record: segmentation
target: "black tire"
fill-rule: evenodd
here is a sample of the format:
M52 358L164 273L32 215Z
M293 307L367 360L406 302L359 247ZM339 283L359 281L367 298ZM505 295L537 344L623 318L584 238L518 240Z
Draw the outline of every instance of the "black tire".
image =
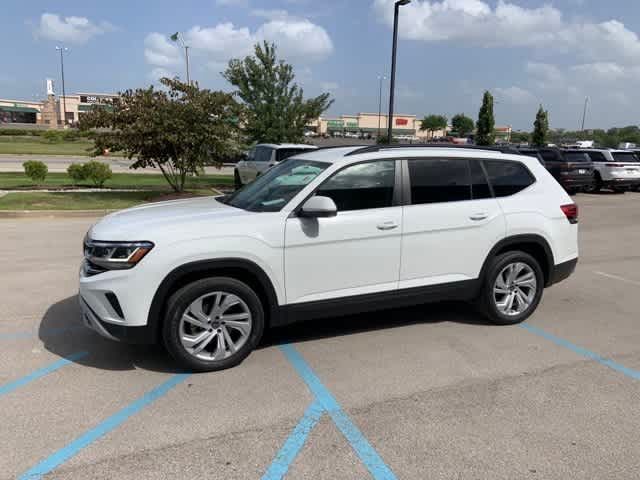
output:
M499 255L490 260L482 286L478 297L475 302L479 312L485 316L490 322L499 325L510 325L520 323L527 319L536 309L541 299L544 288L544 276L541 268L537 260L527 253L520 251L511 251ZM534 272L536 279L536 291L533 300L527 309L517 315L509 316L499 311L495 303L493 290L496 279L499 273L508 265L515 262L527 264Z
M234 184L235 190L241 189L243 185L242 184L241 179L237 170L238 169L234 170Z
M565 190L567 191L567 193L571 196L573 196L577 194L578 193L578 189L576 188L569 188Z
M204 372L222 370L236 366L246 358L260 341L264 330L264 311L261 301L254 291L244 283L232 278L222 277L213 277L196 281L176 291L170 298L167 307L163 325L163 341L169 353L182 367L195 372ZM184 313L191 303L203 295L217 291L227 292L240 298L247 306L251 314L252 326L246 343L235 352L228 357L220 360L203 360L192 355L185 349L180 340L180 322Z
M627 188L621 187L611 187L611 190L615 193L624 194L627 190Z
M594 174L594 179L593 183L591 187L589 187L589 192L592 193L599 193L603 186L603 183L600 174L596 171Z

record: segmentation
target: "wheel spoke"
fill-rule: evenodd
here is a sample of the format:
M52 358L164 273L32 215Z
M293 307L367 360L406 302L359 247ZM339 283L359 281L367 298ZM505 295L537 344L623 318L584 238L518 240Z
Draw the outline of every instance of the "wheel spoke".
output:
M187 313L185 313L182 318L186 322L198 327L202 329L208 329L209 325L207 321L202 321L198 319L193 317Z
M200 353L216 336L220 337L219 333L215 331L213 332L208 332L209 334L195 349L194 347L193 353L196 354Z
M200 342L204 340L206 337L210 335L210 331L205 331L195 335L182 335L182 342L185 347L191 349Z
M232 294L228 294L220 306L219 310L222 315L226 311L233 306L238 304L240 303L240 299L236 296Z
M225 320L225 326L240 331L243 336L248 336L250 332L251 326L250 322L246 321Z
M192 303L189 307L189 312L202 322L209 322L209 316L204 310L203 303L203 299L204 298L200 297Z
M235 353L237 349L235 344L232 339L227 328L223 324L222 329L224 337L224 338L228 346L229 350L231 353Z
M515 280L515 285L519 287L525 287L534 288L536 285L536 280L535 275L533 272L529 272Z
M217 347L213 356L213 360L220 360L225 358L226 356L226 347L225 336L221 334L217 334Z
M529 305L529 303L520 290L516 290L515 293L516 298L518 299L519 309L518 309L520 312L525 310Z
M503 287L496 286L495 288L494 286L494 294L496 294L505 295L509 293L509 291L507 288Z
M507 303L506 301L505 309L506 313L511 313L513 306L513 304L515 299L515 295L512 291L507 298Z

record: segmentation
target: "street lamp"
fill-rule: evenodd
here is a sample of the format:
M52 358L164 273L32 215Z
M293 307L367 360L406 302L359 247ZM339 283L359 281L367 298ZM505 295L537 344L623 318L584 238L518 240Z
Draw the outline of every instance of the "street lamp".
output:
M390 82L389 107L388 124L388 143L391 144L392 140L393 118L394 100L395 79L396 65L397 39L398 21L399 7L409 4L412 0L396 0L394 7L394 24L393 33L392 56L392 62Z
M382 97L382 83L384 79L385 81L388 77L380 75L378 76L379 84L379 101L378 122L378 129L377 138L380 138L381 128L381 119Z
M67 47L59 46L54 47L60 52L61 73L62 87L63 111L63 123L66 127L66 96L65 85L64 68L63 53L70 51Z
M177 42L183 47L185 51L186 67L186 73L187 85L191 85L190 79L189 56L188 52L189 48L184 39L184 36L179 32L174 33L176 34L171 35L170 39L175 42Z
M588 101L589 103L589 99L588 95L585 99L583 113L581 127L581 132L583 132L584 131L585 121L587 111Z

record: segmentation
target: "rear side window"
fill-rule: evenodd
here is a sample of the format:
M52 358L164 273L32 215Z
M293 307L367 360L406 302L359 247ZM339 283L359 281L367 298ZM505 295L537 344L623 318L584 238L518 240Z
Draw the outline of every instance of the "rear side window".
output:
M488 176L496 197L503 197L512 195L523 190L535 182L535 179L526 167L522 164L515 161L485 160L484 163Z
M635 163L639 161L638 157L632 152L613 152L612 154L614 161L619 162L633 162Z
M433 159L408 160L411 188L411 204L423 204L449 202L471 200L471 193L470 173L468 161L464 159L457 160Z
M569 152L564 152L564 158L566 162L587 162L591 161L589 157L584 152L580 152L568 151Z
M596 162L605 162L608 160L602 152L598 152L590 151L586 152L591 161Z
M255 150L253 161L260 162L270 162L273 149L271 147L257 146Z
M309 151L309 149L295 148L280 148L276 150L276 161L279 162L285 159L298 154Z
M540 150L539 152L542 157L545 161L562 161L562 159L558 151L552 150Z

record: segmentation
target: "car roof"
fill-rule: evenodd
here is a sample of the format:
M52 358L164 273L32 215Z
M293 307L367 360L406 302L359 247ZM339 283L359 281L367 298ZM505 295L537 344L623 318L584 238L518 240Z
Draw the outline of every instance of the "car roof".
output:
M458 158L478 158L514 160L539 163L537 159L520 154L514 149L510 152L505 152L495 149L470 146L465 147L452 145L447 146L437 145L417 145L394 145L390 146L380 145L374 149L372 145L362 146L334 147L327 147L308 152L297 154L294 158L332 163L353 163L357 161L376 159L388 159L425 157Z
M287 148L313 149L317 149L318 147L314 145L304 144L284 143L280 144L260 143L255 146L267 147L276 149Z

